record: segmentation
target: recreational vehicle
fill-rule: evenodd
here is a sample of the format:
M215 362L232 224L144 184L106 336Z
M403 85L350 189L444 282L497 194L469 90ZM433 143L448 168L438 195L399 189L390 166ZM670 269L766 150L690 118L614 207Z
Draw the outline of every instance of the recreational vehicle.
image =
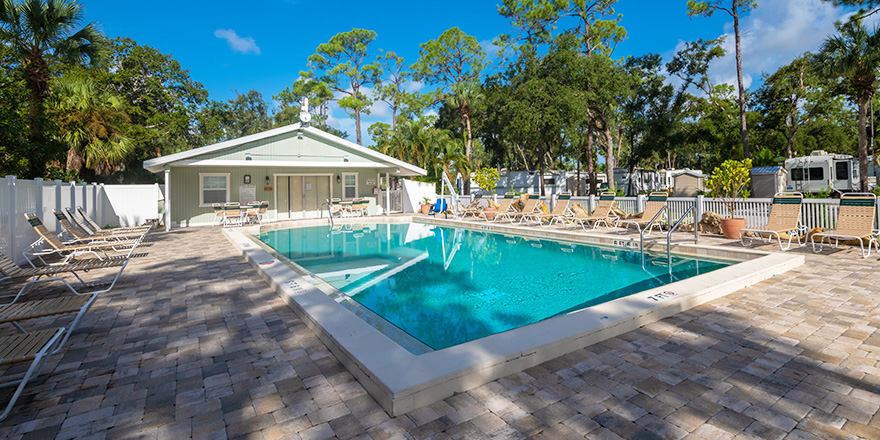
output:
M788 159L784 162L784 167L788 171L786 185L788 191L798 191L804 193L834 192L841 193L856 191L860 190L859 183L858 159L850 155L829 153L821 150L811 152L809 156L799 157Z

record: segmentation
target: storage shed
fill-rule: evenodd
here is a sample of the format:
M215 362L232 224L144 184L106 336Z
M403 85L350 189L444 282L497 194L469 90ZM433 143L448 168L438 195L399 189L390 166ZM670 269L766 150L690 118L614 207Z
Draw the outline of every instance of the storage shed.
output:
M764 166L751 168L751 182L752 190L751 197L760 198L772 198L776 193L786 191L786 180L787 170L782 166Z
M709 177L698 170L692 170L686 169L673 175L674 183L673 197L696 197L701 191L705 191L705 180Z
M154 173L165 173L165 227L211 224L216 221L212 209L212 203L269 201L268 219L275 220L318 217L323 215L324 203L331 198L351 199L366 198L370 201L368 213L376 214L380 183L389 181L390 176L424 176L428 171L304 124L298 123L207 146L145 161L144 168Z

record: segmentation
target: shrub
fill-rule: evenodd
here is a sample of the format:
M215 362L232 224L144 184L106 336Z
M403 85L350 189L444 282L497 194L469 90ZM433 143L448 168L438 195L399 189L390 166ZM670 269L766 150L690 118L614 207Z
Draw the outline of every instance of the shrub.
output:
M728 160L714 170L711 176L706 183L706 187L712 197L721 199L723 203L728 210L730 217L735 217L736 202L749 197L750 173L752 166L751 159L745 159L741 161L733 160Z
M483 191L490 195L494 193L495 187L500 178L498 170L494 168L483 168L475 172L473 180Z

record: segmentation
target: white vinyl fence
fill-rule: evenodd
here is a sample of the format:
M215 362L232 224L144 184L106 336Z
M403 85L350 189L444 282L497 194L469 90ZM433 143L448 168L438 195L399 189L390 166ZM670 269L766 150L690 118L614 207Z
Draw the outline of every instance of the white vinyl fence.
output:
M801 222L809 228L834 228L836 222L839 206L839 199L804 199L801 217ZM670 197L667 202L669 222L672 223L679 219L691 206L696 206L697 218L701 218L702 213L709 211L715 212L723 216L728 216L727 209L720 199L706 198L702 196L695 197ZM760 226L766 223L773 200L769 198L752 198L736 203L735 210L736 217L746 218L748 227ZM643 211L648 197L643 195L635 197L618 197L614 200L622 210L631 214ZM571 197L572 202L578 202L590 211L598 205L598 197L594 196ZM548 209L552 209L557 196L542 196L541 199L548 205ZM471 196L460 196L461 203L465 205L470 204ZM880 209L876 214L875 227L880 227ZM693 223L693 216L689 215L682 223L686 224ZM876 202L880 206L880 196ZM501 196L495 196L500 200Z
M116 185L92 184L44 180L39 178L32 180L17 179L14 175L0 179L0 251L20 264L24 262L22 251L38 238L32 227L27 223L24 213L36 213L42 220L48 230L54 233L60 232L60 226L54 218L53 210L58 209L82 207L99 224L107 226L131 226L143 224L145 220L159 218L160 201L164 200L162 186L157 184L149 185Z

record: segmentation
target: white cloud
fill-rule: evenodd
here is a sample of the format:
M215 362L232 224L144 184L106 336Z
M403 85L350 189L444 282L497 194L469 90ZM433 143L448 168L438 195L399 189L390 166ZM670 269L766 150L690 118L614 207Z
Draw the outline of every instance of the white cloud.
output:
M847 15L842 9L822 0L764 0L747 16L742 18L740 22L743 75L744 86L748 88L764 73L772 73L798 56L808 51L815 52L828 36L835 33L834 22ZM712 63L709 73L713 84L727 83L736 87L735 42L732 20L725 25L725 40L722 46L728 54ZM725 14L722 10L716 14Z
M261 52L255 41L252 37L241 37L232 29L217 29L214 33L215 37L226 40L230 48L234 51L244 54L253 53L259 56Z
M479 43L483 50L487 54L486 58L489 60L493 60L498 54L502 48L498 45L494 44L493 40L483 40L479 42Z
M424 82L415 80L412 80L405 83L405 90L408 92L415 92L420 91L423 87L424 89L425 84Z

